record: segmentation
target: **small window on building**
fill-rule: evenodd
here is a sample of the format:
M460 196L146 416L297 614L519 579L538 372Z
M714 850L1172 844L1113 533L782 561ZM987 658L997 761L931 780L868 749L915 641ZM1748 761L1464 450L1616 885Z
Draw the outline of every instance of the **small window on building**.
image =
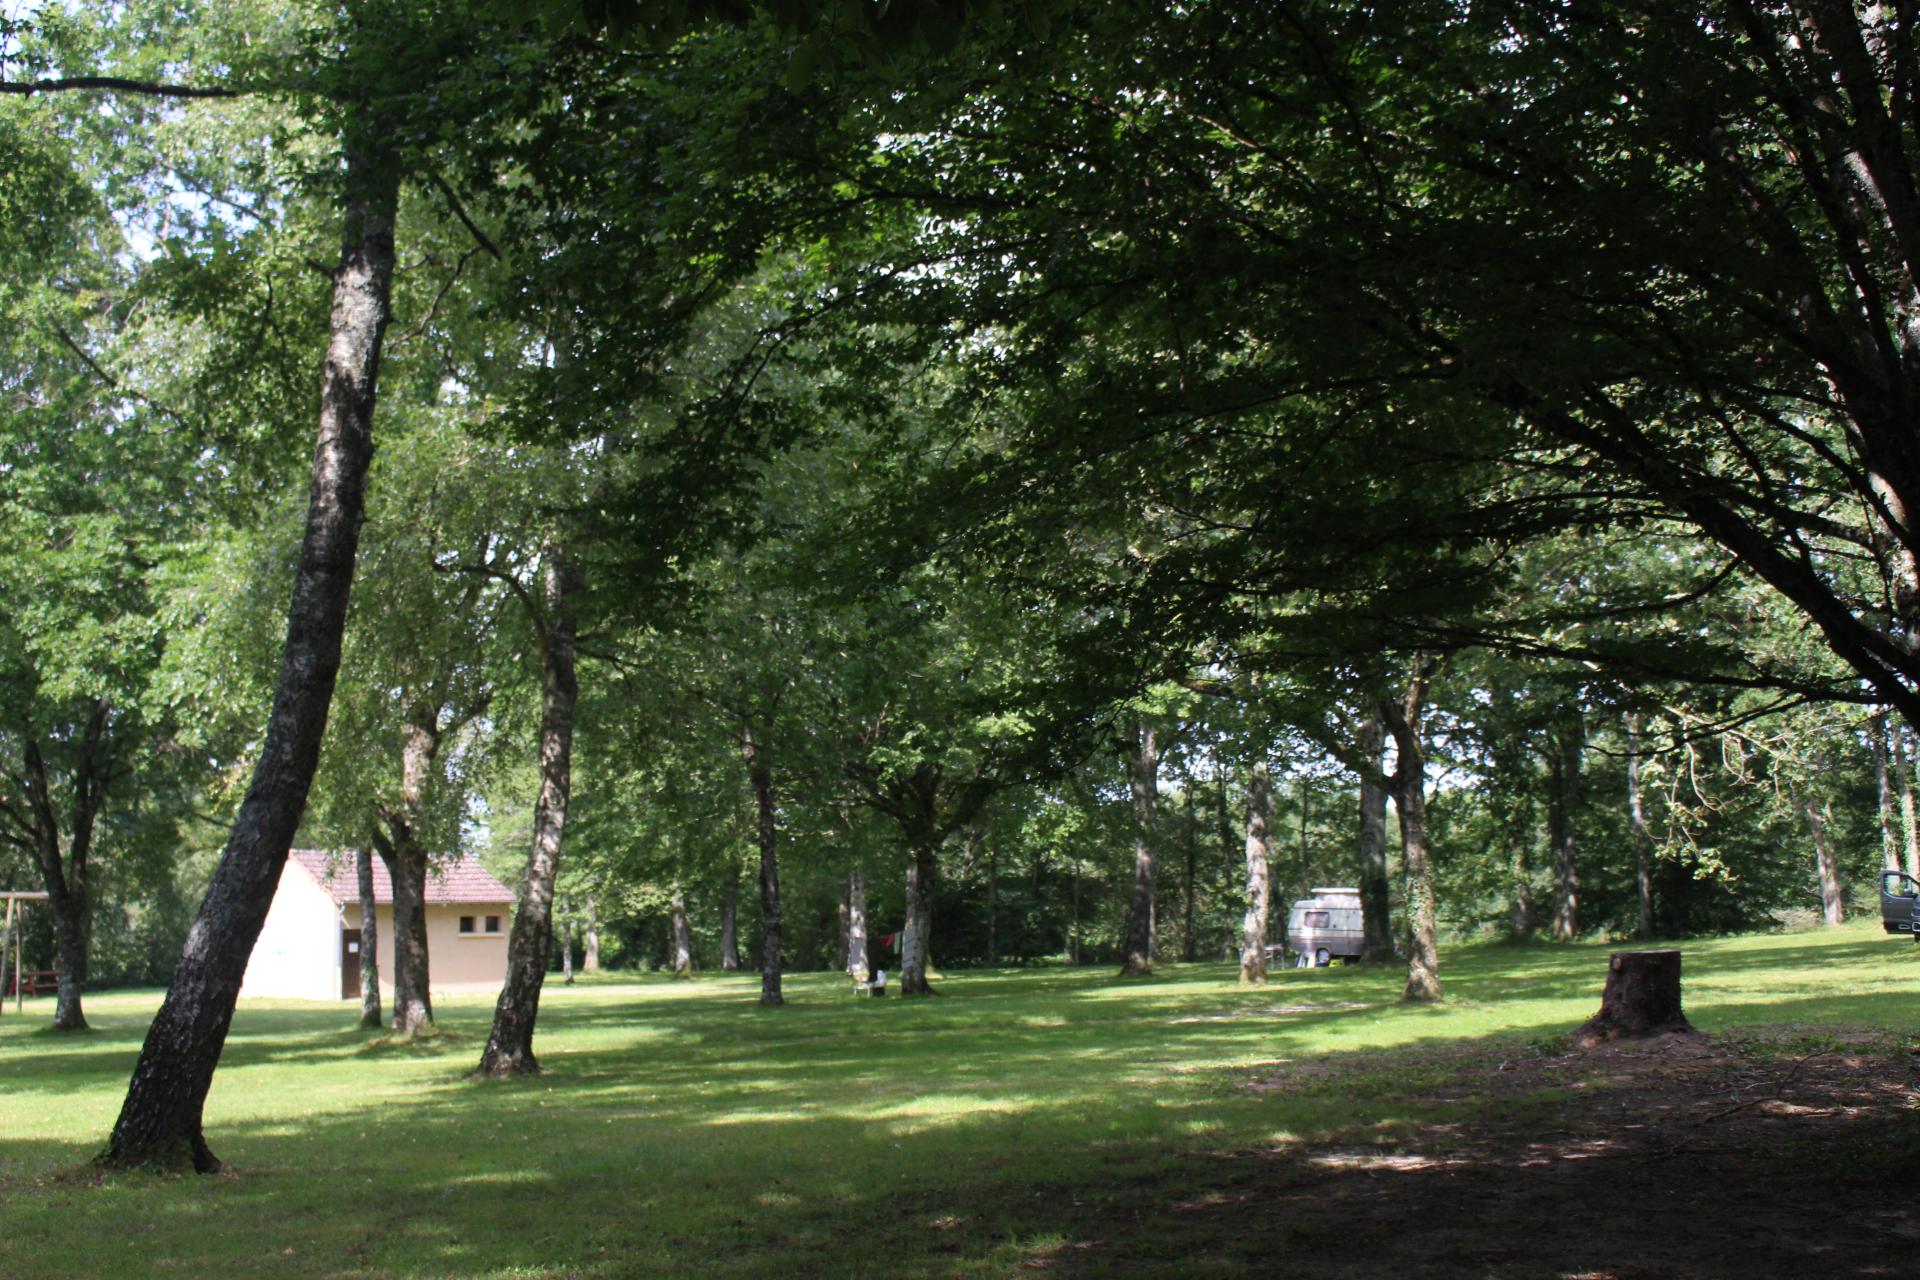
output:
M458 932L463 935L475 934L476 916L464 915L459 918Z
M484 931L488 934L497 934L501 932L501 924L502 918L498 915L487 915L484 919Z
M1326 911L1306 911L1304 915L1305 928L1325 928L1329 926L1330 920L1330 913Z

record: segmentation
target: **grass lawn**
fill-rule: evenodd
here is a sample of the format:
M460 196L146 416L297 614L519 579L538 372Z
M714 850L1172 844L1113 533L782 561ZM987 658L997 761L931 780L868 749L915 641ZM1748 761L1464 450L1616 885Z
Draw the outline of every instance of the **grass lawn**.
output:
M443 1036L401 1047L353 1029L355 1006L243 1001L206 1111L207 1138L228 1169L216 1177L95 1176L84 1166L109 1131L158 992L90 997L91 1034L50 1033L50 999L0 1017L0 1277L229 1276L233 1277L1006 1276L1046 1262L1114 1198L1181 1178L1197 1157L1325 1141L1380 1142L1451 1109L1516 1105L1420 1095L1456 1045L1541 1052L1597 1008L1607 946L1453 948L1442 959L1449 1000L1431 1009L1396 1005L1400 974L1356 968L1280 973L1267 989L1239 990L1227 964L1170 965L1147 981L1063 968L953 972L934 1001L855 1001L834 974L789 977L786 1009L759 1010L756 976L704 975L690 982L624 978L546 987L537 1047L548 1074L513 1084L470 1082L492 1001L441 1001ZM1911 1033L1920 1025L1920 948L1864 924L1831 931L1685 942L1687 1012L1702 1031L1766 1024ZM1282 1061L1362 1048L1394 1051L1315 1090L1246 1089Z

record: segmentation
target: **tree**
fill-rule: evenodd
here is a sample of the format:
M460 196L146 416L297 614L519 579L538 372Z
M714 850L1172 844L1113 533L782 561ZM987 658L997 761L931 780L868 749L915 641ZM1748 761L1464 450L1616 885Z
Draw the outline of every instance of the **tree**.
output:
M1916 181L1900 139L1915 90L1903 18L1889 11L1797 4L1736 10L1604 8L1573 16L1518 0L1462 10L1444 3L1386 14L1319 4L1076 11L1047 46L968 51L981 73L961 92L940 81L901 102L922 130L875 192L936 206L921 256L943 267L898 283L916 306L959 308L963 334L994 325L982 384L1020 388L1030 429L1007 453L1051 460L1057 476L1037 491L1022 471L1020 502L1132 472L1215 537L1192 540L1190 588L1305 583L1312 554L1283 559L1263 576L1229 569L1307 510L1315 535L1338 526L1321 497L1415 472L1431 501L1409 504L1396 538L1481 528L1502 538L1569 525L1691 540L1714 561L1697 586L1732 573L1767 585L1804 617L1849 671L1738 662L1712 675L1883 702L1919 716L1914 533L1913 357L1900 331L1914 285ZM1176 490L1197 465L1163 473L1142 458L1226 458L1244 445L1251 464ZM1325 452L1362 425L1379 432L1377 461L1327 468ZM1473 472L1491 460L1530 479L1532 494L1483 490ZM958 101L991 109L992 130L941 128ZM1239 485L1288 494L1296 513L1239 498ZM1302 453L1334 484L1289 484ZM1508 628L1498 641L1542 653L1540 636ZM1073 376L1038 385L1071 352Z
M577 608L581 584L564 548L551 540L540 549L540 598L521 586L517 591L536 636L541 690L541 710L538 746L539 782L532 837L508 944L508 971L476 1074L496 1078L539 1073L539 1065L532 1045L540 995L548 967L552 936L552 900L559 867L572 778L572 745L578 686L576 674Z
M1156 728L1143 716L1133 718L1132 738L1127 757L1128 786L1134 819L1133 886L1124 934L1121 971L1122 975L1149 975L1153 968L1156 915L1156 888L1155 879L1158 837L1159 748Z
M1553 863L1554 887L1553 935L1557 940L1570 941L1579 934L1576 812L1582 797L1582 762L1585 746L1585 728L1583 714L1577 702L1548 733L1550 791L1549 796L1549 824Z
M1262 985L1266 982L1272 813L1269 766L1265 760L1258 760L1249 774L1245 846L1247 903L1240 953L1240 982L1250 985Z
M418 1035L432 1026L425 907L429 867L455 850L467 799L493 761L498 733L479 735L467 731L490 711L504 678L501 613L512 595L485 574L442 571L434 556L443 545L471 547L470 562L484 563L494 542L521 535L531 467L471 439L462 428L458 406L416 404L405 381L388 396L399 427L374 469L369 535L360 553L360 583L345 642L347 678L337 694L307 826L348 845L370 842L387 868L393 898L393 1032Z
M1395 948L1391 924L1385 817L1388 793L1368 776L1361 777L1359 795L1358 840L1364 937L1363 956L1369 962L1388 962L1394 958ZM1378 762L1384 750L1386 734L1382 716L1369 716L1360 726L1356 746L1364 759Z

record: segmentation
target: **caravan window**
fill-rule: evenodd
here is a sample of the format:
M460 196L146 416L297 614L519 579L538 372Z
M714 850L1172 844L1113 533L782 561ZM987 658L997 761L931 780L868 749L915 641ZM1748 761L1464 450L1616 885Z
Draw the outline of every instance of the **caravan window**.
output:
M1308 928L1325 928L1329 926L1330 920L1330 913L1325 910L1310 910L1304 913L1304 925Z

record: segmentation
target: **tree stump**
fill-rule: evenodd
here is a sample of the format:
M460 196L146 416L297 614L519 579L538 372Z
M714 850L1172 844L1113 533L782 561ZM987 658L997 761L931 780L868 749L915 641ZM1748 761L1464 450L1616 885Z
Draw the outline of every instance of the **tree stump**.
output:
M1637 1038L1672 1033L1693 1033L1681 1007L1681 952L1674 950L1632 952L1616 952L1611 955L1601 1009L1576 1032L1576 1041L1584 1047L1624 1038Z

